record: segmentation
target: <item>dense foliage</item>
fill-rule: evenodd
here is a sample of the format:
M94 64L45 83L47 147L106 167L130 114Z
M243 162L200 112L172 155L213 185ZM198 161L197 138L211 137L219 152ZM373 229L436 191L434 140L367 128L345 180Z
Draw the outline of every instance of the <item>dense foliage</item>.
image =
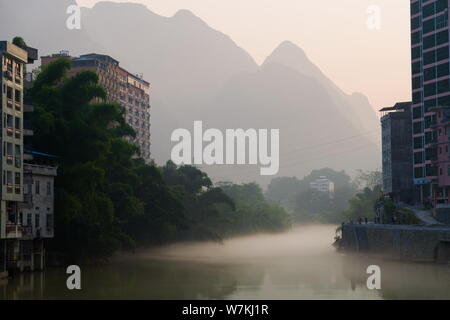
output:
M357 186L344 171L339 172L329 168L326 168L318 170L314 170L308 175L301 180L295 177L282 177L273 179L270 184L267 191L266 196L272 203L283 206L291 213L297 222L328 222L339 223L346 218L342 215L342 211L347 207L349 201L357 192ZM310 183L320 178L321 176L325 176L335 184L335 192L331 196L327 193L322 193L310 188Z
M309 222L340 223L347 220L365 218L372 219L374 215L375 201L380 198L382 193L381 186L381 174L379 171L367 172L359 170L353 181L350 176L343 171L338 171L328 168L318 170L314 170L308 175L301 180L295 177L282 177L274 178L271 182L266 193L267 199L272 203L282 206L291 213L296 222ZM311 188L310 183L318 179L323 176L334 182L334 192L331 194L324 192L320 192Z
M238 199L229 188L245 188L245 186L228 186L227 192L215 186L206 174L193 166L178 167L171 162L160 168L153 164L146 164L139 156L139 149L127 141L136 134L124 119L124 110L117 104L105 102L105 91L98 83L97 75L89 71L82 71L72 77L65 76L72 63L67 59L60 59L42 69L27 94L32 99L35 110L32 116L34 131L33 146L36 150L57 156L58 174L55 183L55 221L56 239L50 243L52 250L66 253L68 259L76 260L94 257L106 257L119 249L131 249L139 245L155 244L188 239L221 239L225 236L242 232L276 230L281 230L289 227L288 216L283 209L265 204L260 188L252 187L257 199Z

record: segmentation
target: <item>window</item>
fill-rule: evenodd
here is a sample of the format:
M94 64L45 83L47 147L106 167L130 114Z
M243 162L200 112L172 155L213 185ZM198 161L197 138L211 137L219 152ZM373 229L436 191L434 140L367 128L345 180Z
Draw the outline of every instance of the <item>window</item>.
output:
M415 152L414 155L414 162L415 164L419 164L423 163L423 152Z
M431 68L424 69L424 81L428 81L436 78L436 68L434 67L429 67ZM417 88L420 87L420 83L418 83L417 86ZM416 78L415 79L421 80L420 79L420 77ZM413 80L413 87L414 85L414 79Z
M449 76L449 65L448 63L444 63L437 66L437 77Z
M438 46L442 44L447 43L449 39L449 35L448 30L444 30L446 31L442 31L436 34L436 46Z
M446 27L448 24L448 19L446 14L444 14L439 16L435 18L436 22L436 29L440 29Z
M40 194L40 182L41 181L37 180L35 182L35 194Z
M27 226L31 226L32 224L32 215L33 214L29 213L27 215Z
M411 15L415 15L415 14L419 13L420 9L420 5L421 5L419 1L416 2L412 4L411 5Z
M8 85L7 90L7 99L8 99L12 100L13 98L13 91L12 87L9 87Z
M20 103L21 101L21 94L20 90L17 90L16 88L15 93L15 102L16 102Z
M46 187L47 185L46 191L47 189L47 195L51 195L51 182L47 182Z
M437 148L427 148L425 151L425 160L437 161Z
M449 51L448 47L444 47L436 50L436 61L439 61L450 58L449 57Z
M423 33L425 34L431 32L435 30L435 19L431 19L426 21L423 23Z
M35 214L35 228L39 228L40 226L40 214Z
M423 49L425 50L436 46L436 42L435 39L436 39L436 35L434 34L431 35L423 38Z
M450 95L449 95L442 97L438 98L438 104L441 106L450 106Z
M13 128L14 120L13 116L9 114L7 114L6 117L6 125L7 127L12 129Z
M436 11L434 12L438 13L448 8L448 4L447 0L438 0L436 3Z
M20 194L21 192L21 174L18 172L16 172L15 175L15 192L16 194Z
M412 74L415 74L420 73L421 69L421 62L419 61L412 64Z
M436 51L432 50L434 51L430 51L424 54L424 65L432 64L432 63L436 62Z
M431 177L437 176L437 167L429 165L426 165L426 176Z
M437 84L434 82L435 83L431 83L424 86L424 97L433 96L431 95L436 95Z
M411 36L411 41L412 45L420 43L421 33L421 31L416 31L418 32L414 32Z
M13 163L13 147L12 143L7 142L6 145L6 150L7 164L12 165Z
M414 176L416 179L421 178L423 178L423 167L417 167L419 168L415 168L414 171Z
M15 145L15 167L17 168L21 168L22 163L21 150L21 146L19 145Z
M12 193L13 177L13 173L11 171L7 171L7 191L8 193Z
M429 108L434 107L437 105L437 100L438 99L434 98L432 99L431 99L424 101L424 107L425 113L427 112Z
M419 104L422 100L422 91L417 92L413 93L413 104Z
M47 214L46 223L47 232L48 231L52 231L53 229L53 215L51 214Z
M435 3L431 3L423 7L422 13L423 17L424 18L428 17L434 14L435 14Z
M414 149L418 149L423 148L423 141L422 137L415 137L414 140Z
M438 94L444 93L450 91L450 83L449 79L445 79L438 82L437 89Z

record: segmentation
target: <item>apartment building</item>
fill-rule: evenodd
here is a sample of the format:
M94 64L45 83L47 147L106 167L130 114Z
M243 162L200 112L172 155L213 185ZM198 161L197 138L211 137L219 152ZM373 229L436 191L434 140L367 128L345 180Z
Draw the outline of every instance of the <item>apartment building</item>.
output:
M106 100L110 102L114 102L122 105L126 112L126 121L136 131L136 138L129 141L140 147L141 152L140 156L147 162L151 162L150 143L150 84L144 80L142 76L135 75L120 67L119 62L107 55L93 53L82 55L78 57L71 57L67 51L62 51L58 54L54 54L49 56L41 57L41 64L44 66L58 59L63 58L71 59L72 63L72 68L67 75L72 76L83 70L89 70L94 72L98 75L100 85L105 88L107 95Z
M148 162L150 161L150 107L149 103L150 91L150 84L144 80L139 76L131 74L123 68L119 68L119 74L120 92L119 96L121 105L126 109L126 120L128 124L132 126L136 133L136 138L131 141L139 146L141 151L141 157Z
M411 102L400 102L391 107L386 107L381 109L382 146L382 161L383 189L384 193L389 194L394 201L412 204L420 201L418 194L418 188L414 186L413 179L412 133L412 125Z
M326 176L322 176L309 184L311 189L321 193L325 193L329 195L330 199L334 198L335 185L333 181L329 180Z
M0 272L7 270L11 261L15 261L20 254L20 240L23 234L23 230L20 223L19 206L23 199L23 106L24 84L24 73L26 64L34 62L34 59L37 52L31 48L21 48L7 41L0 41L0 48L1 74L0 80L1 92L2 133L1 138L2 150L1 169L2 179L1 196L0 219L0 247L2 254L0 254Z
M448 197L450 185L442 176L450 174L448 170L450 160L445 152L450 142L449 137L444 137L446 130L446 125L442 122L438 122L437 116L438 110L443 110L450 105L450 65L449 54L450 50L449 41L449 0L411 0L411 32L412 96L413 154L414 168L414 183L420 186L422 202L429 203L435 206L448 206Z
M2 71L0 80L2 91L1 99L2 123L2 177L1 200L0 233L0 274L6 275L7 271L44 269L45 265L45 249L44 240L53 237L53 223L54 219L53 204L53 181L56 174L56 167L45 165L37 165L37 160L32 153L40 154L30 150L33 133L29 115L34 109L24 96L24 89L31 84L26 79L26 64L32 63L38 59L38 50L28 47L19 47L3 40L0 44L0 52ZM41 196L41 187L43 191Z

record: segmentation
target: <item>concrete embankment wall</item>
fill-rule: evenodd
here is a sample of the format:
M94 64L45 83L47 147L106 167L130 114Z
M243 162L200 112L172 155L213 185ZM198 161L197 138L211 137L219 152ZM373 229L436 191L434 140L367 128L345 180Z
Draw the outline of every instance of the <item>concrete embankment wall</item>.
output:
M340 248L346 250L360 252L377 254L396 259L421 262L436 262L445 263L450 261L450 227L435 227L396 225L357 224L347 224L343 226Z
M438 208L434 209L434 215L436 219L442 223L446 224L450 224L450 208Z

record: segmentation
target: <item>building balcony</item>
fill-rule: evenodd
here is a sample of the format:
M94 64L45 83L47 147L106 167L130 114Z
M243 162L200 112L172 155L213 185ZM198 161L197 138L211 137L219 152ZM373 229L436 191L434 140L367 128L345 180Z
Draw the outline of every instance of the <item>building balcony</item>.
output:
M33 230L31 226L22 226L22 238L31 239L34 237L33 232Z
M13 239L22 238L22 234L23 228L20 224L7 223L5 227L5 234L7 239Z
M14 157L11 155L7 155L6 158L6 162L8 165L12 165L13 163Z
M15 83L20 85L22 80L22 78L20 74L15 74Z
M6 72L5 71L4 76L7 80L12 81L13 79L13 72L12 68L8 68Z

